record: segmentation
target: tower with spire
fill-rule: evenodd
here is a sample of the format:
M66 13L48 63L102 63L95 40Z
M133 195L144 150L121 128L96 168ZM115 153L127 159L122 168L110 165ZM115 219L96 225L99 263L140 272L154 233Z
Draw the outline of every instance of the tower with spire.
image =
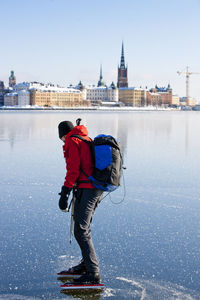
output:
M14 74L14 70L13 72L12 70L9 78L9 87L14 87L12 86L16 85L16 78Z
M119 88L124 87L128 87L128 78L127 74L128 76L127 70L128 72L128 68L129 67L125 66L124 49L124 45L122 41L122 46L121 57L120 66L118 66L118 74L117 87Z
M100 75L99 80L97 86L100 87L105 86L105 83L103 82L102 69L102 64L100 67Z

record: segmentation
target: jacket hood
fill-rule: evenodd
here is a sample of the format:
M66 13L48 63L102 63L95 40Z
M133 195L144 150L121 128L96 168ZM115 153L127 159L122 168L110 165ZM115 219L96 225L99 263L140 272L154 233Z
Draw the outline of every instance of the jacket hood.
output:
M78 125L80 126L75 126L67 135L66 137L68 137L72 135L73 135L87 136L88 135L88 131L86 127L83 125Z

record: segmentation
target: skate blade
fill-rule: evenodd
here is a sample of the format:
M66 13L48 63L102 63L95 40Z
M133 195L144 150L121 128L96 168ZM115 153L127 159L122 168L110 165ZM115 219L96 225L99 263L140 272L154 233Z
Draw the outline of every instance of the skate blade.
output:
M65 272L59 272L61 273L57 273L58 278L70 278L68 279L72 278L70 279L75 279L79 278L82 274L72 274Z
M66 284L61 285L62 290L93 290L91 289L95 290L102 289L104 288L104 284L81 284L83 285L79 284L70 284L64 283Z

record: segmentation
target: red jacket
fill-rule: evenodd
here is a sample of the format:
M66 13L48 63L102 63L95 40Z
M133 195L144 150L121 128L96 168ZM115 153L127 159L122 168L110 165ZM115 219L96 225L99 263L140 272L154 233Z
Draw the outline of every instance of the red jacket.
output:
M66 135L65 139L65 143L63 147L64 156L66 160L66 165L67 171L65 179L64 185L71 188L77 183L77 188L95 188L90 182L84 183L78 183L81 181L88 181L88 178L81 172L81 168L89 177L92 173L93 169L93 164L92 162L90 148L88 144L76 137L71 137L71 135L79 135L83 137L88 140L91 140L88 136L88 132L86 126L80 125L75 127Z

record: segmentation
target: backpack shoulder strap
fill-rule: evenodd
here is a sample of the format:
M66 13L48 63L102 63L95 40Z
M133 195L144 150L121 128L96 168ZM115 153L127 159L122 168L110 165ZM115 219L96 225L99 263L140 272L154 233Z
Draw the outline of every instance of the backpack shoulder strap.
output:
M75 137L83 141L89 145L90 147L92 159L94 162L94 157L91 145L92 145L92 138L89 142L89 140L87 140L81 136L79 135L72 135L69 137ZM88 178L89 177L81 168L81 172ZM80 181L83 182L91 182L89 181Z
M86 139L79 135L72 135L69 137L74 137L78 138L83 141L89 144L91 144L92 140L90 140L90 141Z

